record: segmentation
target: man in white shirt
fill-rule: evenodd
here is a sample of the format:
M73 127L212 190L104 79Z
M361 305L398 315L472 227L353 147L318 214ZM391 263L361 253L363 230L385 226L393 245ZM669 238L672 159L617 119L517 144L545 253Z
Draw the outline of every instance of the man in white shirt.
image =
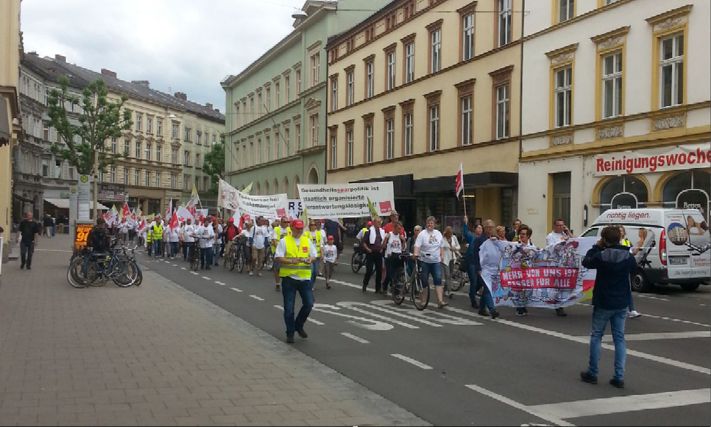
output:
M207 217L205 220L204 225L199 226L197 232L199 239L199 245L201 253L201 269L209 270L211 269L212 261L213 244L215 233L212 224L211 218Z
M195 240L196 226L192 222L192 218L188 217L182 231L183 235L184 249L183 253L185 261L190 261L192 258L192 253L195 249Z
M261 272L263 268L266 246L267 248L269 237L269 232L268 228L264 223L265 219L261 218L257 218L257 224L251 229L252 245L252 268L249 274L253 275L256 270L259 277L263 276Z
M566 241L573 236L573 235L565 224L565 220L561 218L557 218L554 222L554 226L553 231L546 236L546 246L554 245L560 242ZM568 316L563 307L560 307L555 309L557 315L563 317Z

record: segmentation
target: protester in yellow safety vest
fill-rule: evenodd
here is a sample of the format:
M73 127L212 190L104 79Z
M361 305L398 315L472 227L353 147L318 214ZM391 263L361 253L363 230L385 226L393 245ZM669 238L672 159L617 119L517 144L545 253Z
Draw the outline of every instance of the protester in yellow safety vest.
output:
M281 219L280 226L274 227L273 231L273 235L271 237L271 246L275 253L278 244L284 236L291 235L291 230L289 227L289 222L287 217L282 217ZM275 283L275 290L278 291L280 290L280 286L281 280L279 273L279 265L275 255L275 260L273 264L274 277Z
M310 240L303 232L304 225L302 220L293 220L290 234L279 241L275 255L275 261L279 262L280 266L279 274L282 280L282 289L284 314L284 319L286 327L287 343L294 343L294 332L298 333L300 337L307 338L308 336L304 329L304 325L313 307L314 301L313 290L310 282L313 262L317 259L316 249ZM302 306L295 320L294 315L294 306L297 291L302 299Z
M163 224L160 215L156 215L154 221L149 229L152 233L153 247L153 256L158 257L162 256L162 247L163 235L164 231L163 228Z
M145 229L146 237L146 244L147 252L149 257L152 256L153 246L153 239L152 228L149 224Z
M323 246L321 229L320 231L317 227L317 222L313 220L310 220L309 225L309 230L303 233L309 238L316 250L317 254L317 258L312 265L311 283L312 289L315 284L316 279L320 262L322 257L322 247Z

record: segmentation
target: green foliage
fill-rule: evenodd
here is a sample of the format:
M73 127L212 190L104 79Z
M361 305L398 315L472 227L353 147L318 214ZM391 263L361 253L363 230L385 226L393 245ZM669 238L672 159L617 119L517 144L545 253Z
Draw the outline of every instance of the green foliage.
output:
M110 101L105 84L101 79L91 83L83 90L81 98L68 93L68 80L63 77L60 81L61 91L53 89L48 98L48 110L51 126L55 128L62 142L54 142L51 148L54 154L67 161L82 175L98 174L105 171L107 166L113 163L123 155L119 153L113 154L105 144L112 138L120 138L124 130L130 129L132 123L129 111L121 109L127 99L124 95L119 101ZM98 163L94 165L94 152L98 154Z
M211 192L217 192L218 183L219 179L223 177L225 170L225 148L224 139L220 137L220 142L213 144L210 152L206 154L204 159L203 170L211 179Z

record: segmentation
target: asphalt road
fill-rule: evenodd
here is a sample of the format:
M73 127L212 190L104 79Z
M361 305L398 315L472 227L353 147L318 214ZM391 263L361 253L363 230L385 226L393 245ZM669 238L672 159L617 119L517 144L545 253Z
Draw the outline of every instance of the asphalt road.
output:
M556 317L552 310L530 309L527 318L515 317L513 309L502 307L502 317L494 321L469 309L468 298L464 293L454 295L449 307L441 310L434 304L420 313L406 300L400 307L370 289L365 295L360 290L363 274L353 274L345 263L336 268L334 289L326 290L323 280L316 281L316 306L306 327L310 338L303 340L297 337L294 347L436 425L522 425L526 424L591 425L708 425L711 420L711 362L708 357L711 340L711 287L705 286L694 292L685 292L676 287L667 287L650 294L635 294L637 308L644 317L627 321L627 348L626 389L617 389L606 383L613 373L613 353L610 341L601 356L599 385L581 383L578 373L587 367L591 306L583 304L567 308L568 317ZM252 277L215 266L211 271L190 272L182 259L154 261L142 256L142 264L280 339L285 339L280 293L274 291L272 272ZM339 261L347 263L351 255L345 252Z

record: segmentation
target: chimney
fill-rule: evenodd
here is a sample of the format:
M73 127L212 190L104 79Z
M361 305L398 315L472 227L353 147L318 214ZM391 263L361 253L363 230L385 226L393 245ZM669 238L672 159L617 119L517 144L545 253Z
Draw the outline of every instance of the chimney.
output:
M147 80L132 80L131 83L142 86L146 88L149 88L149 81Z
M66 63L66 57L62 55L58 54L55 54L55 60L58 62Z
M209 109L213 109L213 105L212 104L208 102L208 103L205 104L206 108Z
M220 113L220 109L219 108L215 108L214 111L218 113Z
M174 95L175 97L184 101L187 101L187 96L185 93L181 92L175 92Z
M116 72L103 68L101 68L101 75L114 78L117 78L117 76Z

